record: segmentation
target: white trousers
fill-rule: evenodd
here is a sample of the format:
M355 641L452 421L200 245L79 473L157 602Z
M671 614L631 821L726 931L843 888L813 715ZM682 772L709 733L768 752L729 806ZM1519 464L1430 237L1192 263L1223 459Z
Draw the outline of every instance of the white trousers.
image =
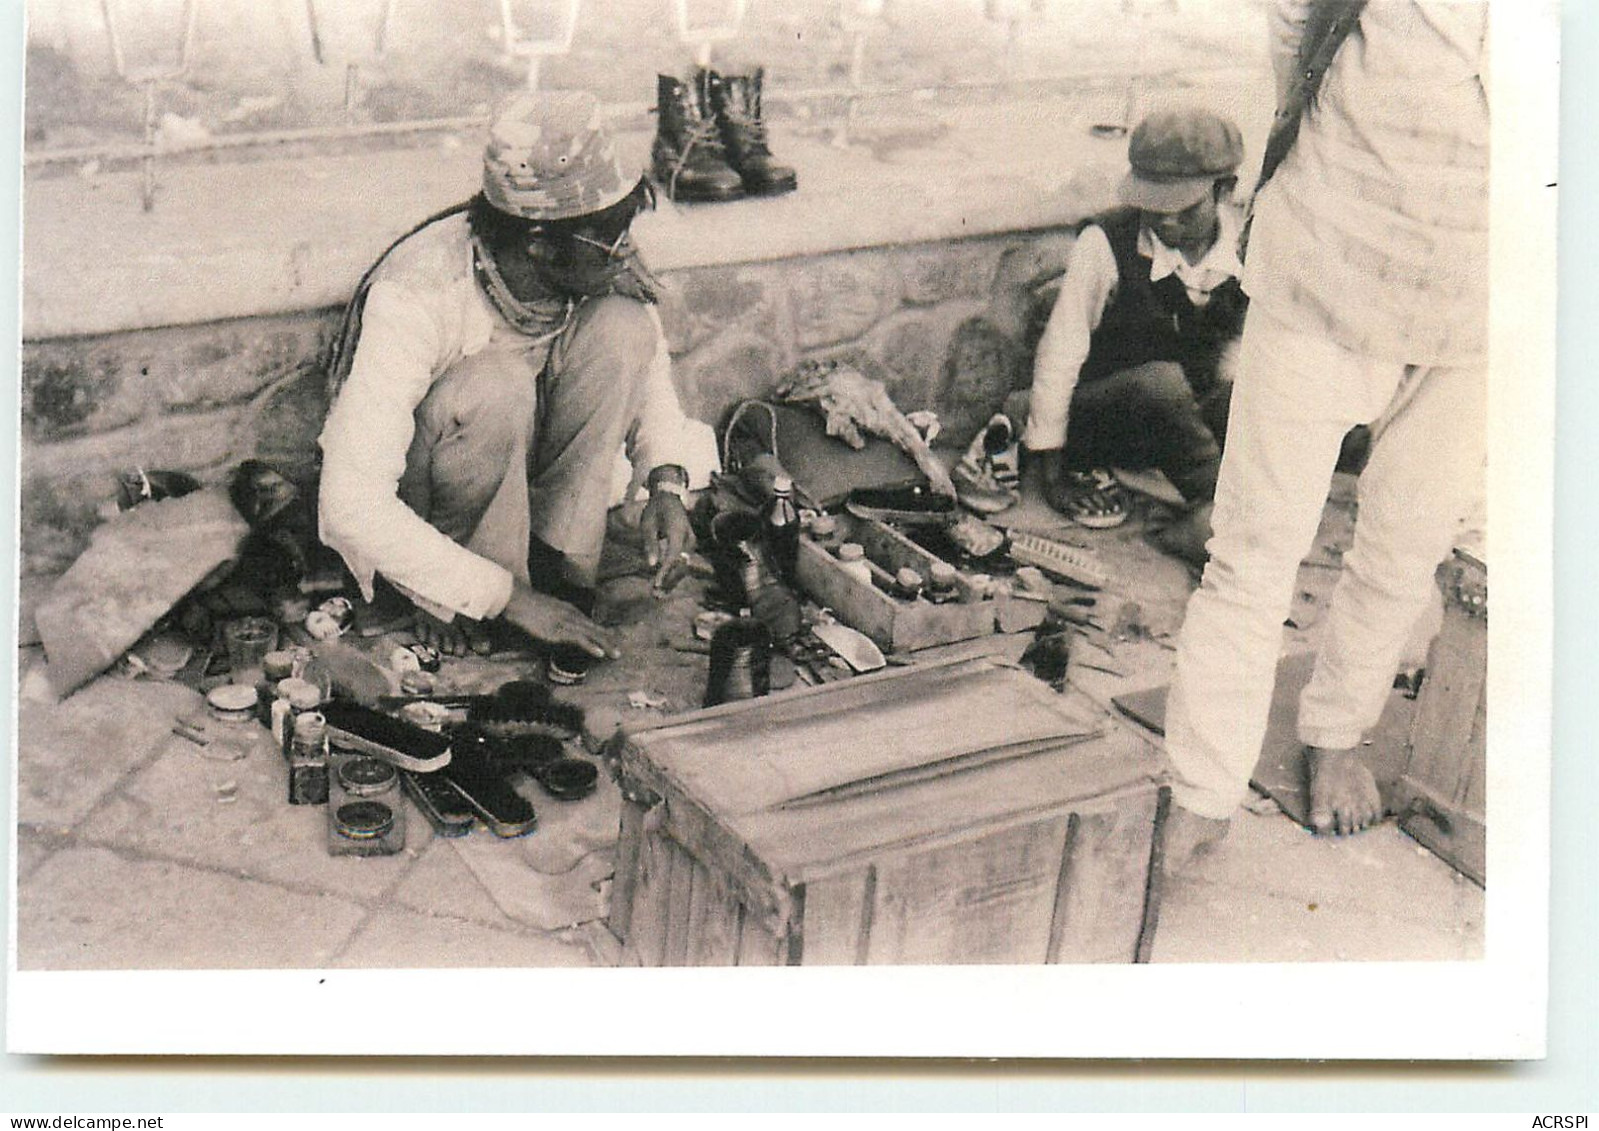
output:
M1209 564L1187 608L1166 719L1166 748L1175 774L1174 800L1202 817L1227 818L1244 796L1263 742L1282 637L1301 562L1314 543L1344 434L1356 424L1371 424L1375 442L1360 479L1355 537L1326 618L1324 643L1299 705L1298 732L1301 742L1324 748L1353 748L1380 717L1410 630L1430 603L1437 564L1449 553L1460 523L1481 498L1486 442L1486 367L1419 367L1354 354L1320 337L1292 330L1256 305L1247 317L1226 445L1216 494Z

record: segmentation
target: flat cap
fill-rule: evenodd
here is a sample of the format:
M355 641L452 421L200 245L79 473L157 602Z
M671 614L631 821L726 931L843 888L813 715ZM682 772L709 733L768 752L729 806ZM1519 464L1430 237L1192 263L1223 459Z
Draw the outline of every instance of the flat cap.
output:
M1153 112L1137 125L1130 138L1128 152L1130 170L1121 183L1118 194L1123 202L1149 211L1178 212L1202 200L1216 179L1235 174L1244 157L1241 133L1235 122L1210 111L1194 107Z

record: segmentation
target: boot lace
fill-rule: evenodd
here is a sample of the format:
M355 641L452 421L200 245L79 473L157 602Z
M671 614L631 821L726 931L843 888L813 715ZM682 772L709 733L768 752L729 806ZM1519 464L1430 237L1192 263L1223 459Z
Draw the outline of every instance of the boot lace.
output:
M714 119L697 115L684 115L682 143L670 169L667 188L668 196L675 200L679 176L697 155L714 160L720 158L723 147Z

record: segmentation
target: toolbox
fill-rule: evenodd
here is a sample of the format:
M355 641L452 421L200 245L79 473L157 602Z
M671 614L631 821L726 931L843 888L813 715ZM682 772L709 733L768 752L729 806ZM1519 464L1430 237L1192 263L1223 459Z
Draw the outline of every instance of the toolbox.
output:
M1478 884L1486 883L1486 747L1487 577L1485 564L1459 549L1438 571L1444 598L1443 624L1431 645L1408 744L1407 759L1392 802L1404 830Z
M1168 798L1158 782L1161 761L1147 742L1097 716L1086 721L1046 685L1003 661L981 657L882 672L853 680L694 712L654 725L625 727L618 746L624 805L608 923L629 965L658 966L1133 962L1147 957L1157 919L1160 833Z
M897 570L908 567L927 577L938 557L880 520L840 514L836 535L824 542L807 534L801 538L796 570L800 586L818 603L831 609L839 620L872 638L883 650L903 652L975 638L996 632L1021 632L1036 627L1046 617L1047 601L1021 598L1003 590L988 593L974 584L970 572L960 573L956 581L957 597L944 604L919 598L909 600L892 595L888 585ZM876 582L868 584L852 574L835 556L837 545L850 541L862 545Z

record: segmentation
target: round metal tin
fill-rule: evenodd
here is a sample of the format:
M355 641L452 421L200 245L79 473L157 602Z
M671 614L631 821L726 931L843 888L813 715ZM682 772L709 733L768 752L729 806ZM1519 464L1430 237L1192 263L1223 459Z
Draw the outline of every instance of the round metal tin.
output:
M336 829L340 835L352 840L372 840L382 838L394 828L394 814L389 806L377 801L364 800L343 804L337 810L335 816Z

